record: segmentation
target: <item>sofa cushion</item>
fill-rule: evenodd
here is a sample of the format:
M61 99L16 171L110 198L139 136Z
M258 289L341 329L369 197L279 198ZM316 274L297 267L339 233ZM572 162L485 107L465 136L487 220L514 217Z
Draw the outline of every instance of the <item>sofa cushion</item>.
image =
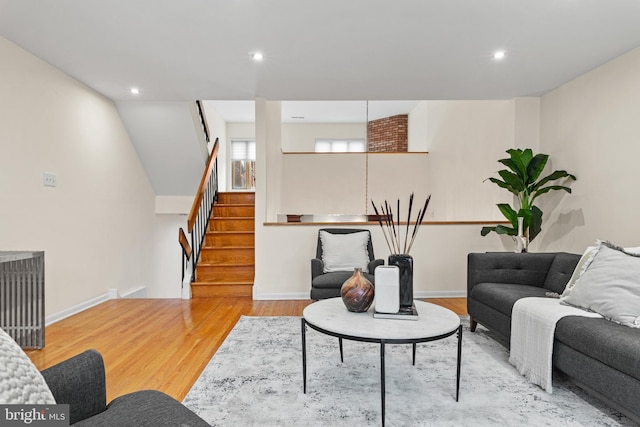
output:
M547 274L543 287L554 293L562 294L578 263L580 256L568 253L558 253L554 259Z
M41 374L29 358L15 341L4 330L0 329L0 404L56 404L55 400L49 388Z
M533 286L498 283L480 283L473 287L469 297L489 306L510 317L513 306L518 299L526 297L544 297L548 290L544 288Z
M567 316L558 321L555 332L555 339L580 352L639 380L640 380L640 333L640 329L630 328L602 318L598 319L575 316Z
M113 400L104 412L74 424L74 426L113 427L147 427L208 426L206 422L179 402L162 392L150 390L144 390L119 397Z
M468 287L471 287L478 283L496 283L517 284L542 287L544 283L547 273L555 257L556 253L512 253L505 252L501 253L472 253L468 255Z

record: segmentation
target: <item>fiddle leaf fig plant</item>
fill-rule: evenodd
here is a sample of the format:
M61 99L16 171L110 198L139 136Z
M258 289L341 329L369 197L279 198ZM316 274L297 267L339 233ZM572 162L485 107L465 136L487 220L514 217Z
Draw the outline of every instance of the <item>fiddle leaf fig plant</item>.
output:
M553 184L551 182L564 178L568 180L576 180L575 176L564 170L557 170L544 177L540 178L549 158L548 154L538 154L534 155L531 149L510 149L506 151L511 157L497 160L508 168L497 172L501 179L492 177L486 179L516 195L517 204L515 208L506 203L496 204L500 211L511 224L511 227L502 225L483 227L480 235L485 236L491 232L514 236L518 236L518 218L522 218L522 227L523 235L528 237L532 242L541 230L543 212L534 203L538 197L550 191L561 190L571 193L571 188L563 185Z

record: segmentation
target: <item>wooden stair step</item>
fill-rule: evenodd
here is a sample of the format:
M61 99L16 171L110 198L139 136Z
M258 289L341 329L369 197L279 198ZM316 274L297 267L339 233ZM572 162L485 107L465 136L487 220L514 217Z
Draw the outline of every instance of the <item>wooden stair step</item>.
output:
M255 238L253 231L208 231L205 236L205 247L214 247L243 246L253 246Z
M237 265L224 265L216 264L198 263L196 270L196 281L202 281L215 282L215 283L231 281L253 281L255 274L255 267L253 264Z
M221 204L255 204L255 192L219 192L217 202Z
M253 264L255 259L255 248L252 246L227 246L223 247L203 247L200 256L200 261L207 264L232 264Z
M236 205L230 204L215 204L214 207L213 218L228 217L249 217L253 218L255 215L255 206L248 204L240 204Z
M223 217L221 218L212 218L209 224L209 231L253 231L255 228L255 221L253 217Z
M251 297L253 294L253 281L249 281L243 282L239 281L233 282L216 282L196 281L191 284L192 297L195 298L218 297Z

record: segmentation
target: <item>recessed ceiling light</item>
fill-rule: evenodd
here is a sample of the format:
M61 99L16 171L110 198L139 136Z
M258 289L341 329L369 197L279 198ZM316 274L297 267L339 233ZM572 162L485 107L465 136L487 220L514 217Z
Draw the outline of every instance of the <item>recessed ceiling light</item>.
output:
M139 88L133 87L130 89L130 93L134 95L138 95L140 92Z
M264 59L264 55L260 52L254 52L250 54L250 56L253 60L257 61L261 61Z
M494 59L499 60L504 59L506 56L506 52L502 50L494 52L493 57Z

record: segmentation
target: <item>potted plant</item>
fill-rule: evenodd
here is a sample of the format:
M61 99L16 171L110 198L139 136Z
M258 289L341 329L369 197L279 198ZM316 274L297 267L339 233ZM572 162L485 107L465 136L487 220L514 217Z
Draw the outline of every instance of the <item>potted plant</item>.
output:
M507 203L497 204L498 208L511 224L511 226L502 225L483 227L480 235L485 236L491 232L522 237L527 241L522 248L525 252L527 243L534 240L541 230L543 212L534 203L538 197L552 190L563 190L571 194L571 188L563 185L549 184L553 181L564 178L576 180L575 176L564 170L557 170L542 178L540 176L546 165L549 157L547 154L538 154L534 155L531 149L510 149L506 151L510 157L497 161L509 168L497 171L501 179L493 177L487 179L500 187L508 190L516 196L518 206L514 207Z

